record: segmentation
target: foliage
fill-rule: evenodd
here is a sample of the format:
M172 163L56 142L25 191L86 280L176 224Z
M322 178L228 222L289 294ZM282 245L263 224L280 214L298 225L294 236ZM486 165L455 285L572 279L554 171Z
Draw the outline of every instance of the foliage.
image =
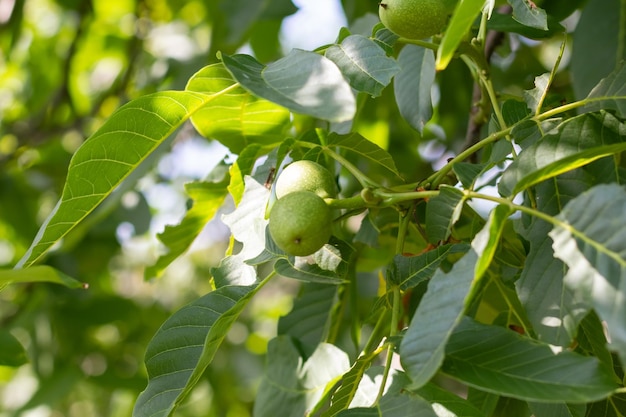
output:
M35 380L36 389L1 415L18 415L37 407L77 415L379 416L625 415L626 313L626 171L622 157L626 149L626 3L616 1L531 2L459 1L444 33L422 41L399 38L378 22L375 2L342 1L348 24L331 44L283 52L279 34L282 20L297 10L291 1L147 2L37 2L16 2L0 35L3 50L2 79L10 105L1 104L0 271L0 380L7 381L4 397ZM272 183L290 160L315 160L336 177L339 196L325 199L335 216L331 240L310 257L291 257L278 248L267 231L267 217L275 198ZM180 143L195 141L222 155L196 179L177 173L163 179L157 166L175 153ZM158 205L146 183L164 183L186 199L177 219L155 234ZM179 45L162 52L157 29L180 31L186 29L191 54ZM58 17L56 33L35 18L38 4ZM138 256L141 239L159 250L148 261ZM214 238L198 250L207 229Z

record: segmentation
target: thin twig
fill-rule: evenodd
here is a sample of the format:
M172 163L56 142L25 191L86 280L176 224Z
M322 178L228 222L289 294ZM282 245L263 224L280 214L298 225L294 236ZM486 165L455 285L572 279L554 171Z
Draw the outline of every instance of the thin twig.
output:
M482 90L477 79L474 83L472 98L472 105L470 111L470 115L464 144L462 149L465 150L476 144L480 139L480 133L485 120L481 113L483 109L481 105L483 101ZM505 36L504 32L493 31L489 31L485 39L485 44L484 51L487 62L489 62L495 50L502 42ZM509 14L513 11L510 5L499 7L498 13L505 14ZM477 155L471 155L469 159L472 162L477 162Z

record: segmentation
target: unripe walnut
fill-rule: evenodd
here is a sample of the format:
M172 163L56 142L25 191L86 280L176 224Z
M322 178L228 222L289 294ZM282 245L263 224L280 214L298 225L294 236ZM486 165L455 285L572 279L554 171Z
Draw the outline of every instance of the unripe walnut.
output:
M447 24L456 2L453 0L382 0L379 4L379 15L382 22L389 30L400 36L405 38L418 40L430 37L442 32Z

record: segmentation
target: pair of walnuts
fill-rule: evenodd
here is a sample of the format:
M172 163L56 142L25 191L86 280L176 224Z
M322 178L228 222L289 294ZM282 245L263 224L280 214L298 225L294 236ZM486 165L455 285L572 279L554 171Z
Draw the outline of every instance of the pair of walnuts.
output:
M323 166L315 162L307 160L301 160L289 164L281 173L275 182L275 194L277 199L270 210L269 223L269 232L277 246L288 254L296 256L307 256L317 251L329 241L332 231L333 211L324 199L337 197L337 189L335 180L330 172Z

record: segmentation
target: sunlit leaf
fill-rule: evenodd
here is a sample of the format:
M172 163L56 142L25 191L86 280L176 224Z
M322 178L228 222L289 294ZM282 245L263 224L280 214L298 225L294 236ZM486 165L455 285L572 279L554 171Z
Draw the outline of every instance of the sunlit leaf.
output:
M569 119L547 134L535 144L523 150L518 157L503 173L498 189L501 194L506 196L513 195L547 179L590 163L600 158L626 150L626 126L609 113L603 112L599 114L591 113L585 114Z
M195 113L191 118L193 125L203 136L220 141L232 152L238 154L247 146L251 144L257 144L267 147L276 145L284 139L287 129L290 124L290 113L285 108L264 99L256 97L239 86L222 63L206 66L190 78L186 86L187 91L197 92L207 94L215 94L226 89L231 88L228 92L213 100L209 106L204 107Z
M394 92L400 113L405 120L415 129L421 133L426 123L431 119L433 112L431 94L431 89L435 80L435 58L432 50L412 45L406 45L400 52L398 56L398 63L400 67L400 71L394 79Z
M167 253L159 257L155 265L147 268L144 275L146 279L159 276L167 266L185 252L204 228L207 223L213 218L223 203L227 195L226 183L217 183L199 181L185 184L185 190L194 203L177 226L166 226L164 231L157 235L159 239L167 248Z
M160 92L138 98L121 107L78 149L72 158L61 199L41 228L28 251L20 261L18 265L26 267L38 261L53 245L64 237L90 213L127 177L171 134L196 111L222 94L210 95L188 92Z
M443 372L469 385L486 391L521 400L543 402L588 402L605 398L613 393L617 387L612 372L594 357L587 357L568 351L556 355L549 346L524 337L513 331L500 327L478 323L469 318L465 318L452 335L446 348L446 357L442 367Z
M473 23L485 4L485 0L465 0L458 3L454 13L437 51L436 62L436 69L440 71L445 69L453 57L461 41L465 38Z
M570 267L565 279L566 285L594 307L600 318L606 322L611 340L610 349L617 351L620 355L622 361L626 364L626 305L623 301L626 296L626 247L624 213L626 213L626 188L615 184L597 186L575 198L567 204L559 216L563 223L558 225L549 233L554 242L553 247L555 255Z
M320 344L312 355L305 361L290 338L286 336L279 336L270 341L268 348L267 363L266 371L258 392L254 407L254 415L260 417L273 417L277 416L294 417L301 417L315 405L326 389L328 384L335 381L350 368L349 356L334 345L324 343Z
M320 417L332 417L336 415L342 410L348 408L357 392L358 389L366 370L368 370L373 359L373 355L365 355L358 358L354 363L348 372L343 375L340 387L337 390L333 395L331 401L331 406Z
M132 416L139 417L171 416L174 411L189 394L213 359L216 352L231 326L259 287L254 286L228 286L219 288L182 308L171 316L159 329L147 347L145 362L148 374L148 385L138 398Z
M23 283L49 282L63 285L69 288L87 288L87 284L78 281L72 278L60 271L50 266L35 266L23 269L0 269L0 290L10 284Z
M356 101L349 84L344 78L340 70L331 60L315 53L301 50L293 50L289 55L267 66L262 65L252 57L245 55L221 56L226 67L237 81L245 88L257 96L271 101L297 113L305 114L333 122L340 122L352 119L356 110Z
M325 56L336 64L344 75L350 82L351 86L358 91L366 93L374 97L379 96L384 88L390 83L393 76L400 70L395 60L387 56L385 52L378 44L366 37L359 35L352 35L342 40L340 44L329 47L325 52Z

